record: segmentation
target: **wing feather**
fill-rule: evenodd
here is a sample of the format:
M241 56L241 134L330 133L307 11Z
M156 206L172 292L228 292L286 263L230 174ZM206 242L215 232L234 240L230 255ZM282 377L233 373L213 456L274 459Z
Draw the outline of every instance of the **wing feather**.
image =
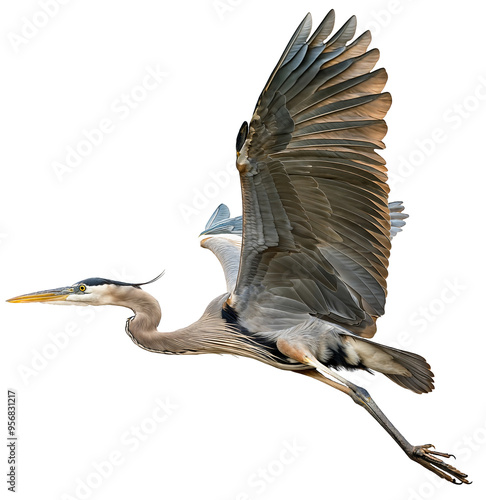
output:
M360 335L372 336L376 330L375 321L384 311L387 269L391 235L385 160L374 150L385 148L382 140L387 130L384 118L391 104L390 94L382 93L387 77L384 69L372 70L380 57L377 49L367 50L372 37L368 31L352 41L356 30L356 17L352 17L329 39L334 23L334 11L330 12L312 35L310 14L306 16L291 39L259 98L244 141L239 144L237 167L240 173L243 202L243 234L240 264L236 286L229 300L239 315L241 322L249 328L276 328L275 313L297 318L302 314L309 314L334 322ZM398 230L401 219L397 215L393 226ZM392 208L396 214L402 213L398 206Z
M213 213L205 226L205 230L207 230L214 226L218 224L222 221L230 218L230 212L227 206L223 204L220 204Z

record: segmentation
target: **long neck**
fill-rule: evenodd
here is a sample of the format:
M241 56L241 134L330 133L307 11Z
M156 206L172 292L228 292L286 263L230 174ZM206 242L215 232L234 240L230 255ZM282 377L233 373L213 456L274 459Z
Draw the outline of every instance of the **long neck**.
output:
M263 360L268 354L256 345L250 339L224 320L221 315L222 306L226 298L224 295L213 300L209 305L199 320L188 326L172 332L161 332L157 330L161 317L161 311L158 301L148 293L140 289L132 290L128 296L117 296L117 304L132 309L135 315L127 321L126 329L127 333L138 346L150 351L171 354L229 353Z

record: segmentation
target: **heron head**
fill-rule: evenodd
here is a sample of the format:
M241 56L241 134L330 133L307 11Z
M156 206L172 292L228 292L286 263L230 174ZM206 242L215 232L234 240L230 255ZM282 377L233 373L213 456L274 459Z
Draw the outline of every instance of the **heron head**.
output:
M128 296L136 290L140 290L141 286L151 283L159 279L165 273L161 273L159 276L145 283L129 283L101 278L89 278L78 282L70 286L40 291L17 296L7 300L7 302L16 303L21 303L40 302L61 305L82 305L86 306L91 305L95 306L104 305L125 305L124 298Z

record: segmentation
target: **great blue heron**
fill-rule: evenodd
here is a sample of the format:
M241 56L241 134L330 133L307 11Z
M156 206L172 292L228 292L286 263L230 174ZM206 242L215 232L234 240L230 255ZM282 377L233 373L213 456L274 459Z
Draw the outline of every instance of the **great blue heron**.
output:
M158 332L161 310L157 301L140 287L146 283L127 283L98 278L82 280L70 286L13 297L9 302L40 302L83 305L116 305L130 308L135 314L126 321L126 332L137 345L151 352L174 354L228 353L249 357L279 368L307 375L342 391L370 413L401 447L408 457L441 477L456 484L469 482L466 475L442 460L452 455L434 451L432 445L412 446L384 415L366 390L348 381L332 369L379 371L399 385L420 394L433 390L433 375L425 359L416 354L381 345L370 340L376 330L376 319L384 313L391 226L385 161L374 150L384 148L382 140L386 132L384 117L391 103L389 92L381 93L388 77L384 69L372 70L379 58L377 49L367 50L371 37L368 31L353 41L357 20L352 16L332 37L335 13L331 10L312 35L311 16L307 15L295 32L262 91L249 125L245 121L237 134L236 148L243 200L242 244L223 238L211 237L201 241L219 257L226 272L228 291L212 301L196 323L173 332Z

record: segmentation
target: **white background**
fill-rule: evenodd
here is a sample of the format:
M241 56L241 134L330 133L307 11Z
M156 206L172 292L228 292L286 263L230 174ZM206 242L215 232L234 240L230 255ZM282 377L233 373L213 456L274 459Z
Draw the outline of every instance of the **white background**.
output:
M114 498L198 498L216 500L359 497L386 500L485 498L486 414L484 399L484 203L486 66L484 54L484 14L472 0L465 0L453 9L440 0L340 1L334 5L324 1L186 0L180 2L72 0L44 15L39 2L24 0L1 5L1 148L0 249L3 394L1 423L6 424L6 387L18 390L18 499ZM439 450L457 453L457 466L470 474L475 483L459 490L410 461L370 416L345 396L319 383L248 360L221 356L172 357L149 353L136 347L123 332L128 310L113 307L92 309L4 303L12 295L66 285L94 276L137 281L149 280L166 268L165 278L145 288L160 300L163 312L162 330L172 330L196 320L211 299L224 291L223 275L214 256L199 248L198 234L219 202L228 203L234 215L241 213L238 177L226 169L234 160L234 141L241 122L249 119L260 90L292 33L307 11L312 12L316 26L331 6L336 8L338 25L356 13L359 33L370 27L389 76L387 88L393 95L385 155L393 181L391 199L403 199L410 217L404 232L396 238L391 259L387 313L379 322L378 341L422 353L431 364L436 377L436 391L418 397L380 376L358 378L393 422L413 444L435 443ZM77 147L102 120L111 120L111 130L71 171L56 175L53 163L65 163L68 149ZM144 95L140 88L150 66L167 73L162 82ZM161 424L153 419L158 399L171 405ZM138 106L123 113L118 100L130 93ZM2 446L2 488L5 492L6 448ZM116 465L105 465L115 451ZM130 434L140 427L139 439Z

